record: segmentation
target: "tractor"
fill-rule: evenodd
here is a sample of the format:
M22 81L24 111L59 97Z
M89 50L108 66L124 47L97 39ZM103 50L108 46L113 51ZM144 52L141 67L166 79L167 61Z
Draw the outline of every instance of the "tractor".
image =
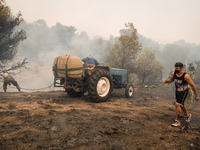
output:
M54 87L63 87L70 97L78 97L82 95L82 94L92 99L92 101L99 102L105 101L108 100L114 87L114 89L126 88L125 89L125 94L127 98L131 98L132 97L134 93L134 89L133 84L128 82L128 75L127 70L124 69L110 68L108 66L98 65L93 65L89 67L84 67L83 63L81 58L73 56L59 56L54 59L53 66L52 71L53 69L54 79Z

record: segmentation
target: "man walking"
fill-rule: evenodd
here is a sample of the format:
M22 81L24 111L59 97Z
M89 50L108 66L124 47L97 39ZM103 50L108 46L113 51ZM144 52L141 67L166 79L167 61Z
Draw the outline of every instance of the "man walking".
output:
M190 122L191 116L191 114L189 114L184 103L188 93L188 83L192 88L192 89L194 92L195 96L195 100L198 101L199 99L199 98L196 87L189 75L184 72L183 69L183 64L181 62L177 62L175 65L175 71L172 75L172 76L169 80L165 80L164 83L170 83L174 81L175 82L176 92L176 118L174 122L173 121L172 126L180 126L179 115L180 117L181 109L182 109L185 114L187 118L186 119L187 122Z
M7 87L8 83L10 86L11 82L15 87L16 85L16 87L20 93L20 90L21 92L20 87L17 82L18 81L14 81L16 80L6 71L3 71L3 75L2 73L3 79L3 88L5 93L7 89Z

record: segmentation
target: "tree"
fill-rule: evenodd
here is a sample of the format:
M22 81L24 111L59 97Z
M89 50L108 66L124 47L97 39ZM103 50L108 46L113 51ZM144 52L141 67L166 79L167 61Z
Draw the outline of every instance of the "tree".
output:
M115 43L113 48L109 50L108 58L110 61L109 65L110 64L113 67L117 67L126 69L130 71L134 72L134 64L138 54L141 51L142 47L138 40L137 33L137 31L132 23L128 23L128 24L124 25L129 28L127 34L121 34L118 41L116 42Z
M157 61L155 55L151 49L145 49L138 57L137 61L136 62L136 74L137 74L139 79L142 84L146 81L151 82L157 82L161 80L162 78L162 68L161 64Z
M22 31L13 32L15 31L15 27L19 25L23 19L22 20L22 16L20 12L15 16L13 16L9 7L10 6L7 6L5 1L4 0L0 0L0 63L5 63L13 58L17 52L17 47L20 41L26 39L26 35L25 31L21 30ZM2 65L2 64L0 65L1 67Z
M73 38L75 37L77 29L75 27L71 26L67 26L63 25L60 23L56 23L56 25L52 27L52 29L57 36L60 43L68 47L69 48L71 48L70 45L71 47L70 43L71 43Z

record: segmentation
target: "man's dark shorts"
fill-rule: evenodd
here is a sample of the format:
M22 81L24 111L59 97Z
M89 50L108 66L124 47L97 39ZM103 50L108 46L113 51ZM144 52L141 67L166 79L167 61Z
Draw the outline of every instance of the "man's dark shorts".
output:
M180 92L176 92L176 104L181 104L179 105L184 106L184 103L186 98L188 94L188 91L184 91Z

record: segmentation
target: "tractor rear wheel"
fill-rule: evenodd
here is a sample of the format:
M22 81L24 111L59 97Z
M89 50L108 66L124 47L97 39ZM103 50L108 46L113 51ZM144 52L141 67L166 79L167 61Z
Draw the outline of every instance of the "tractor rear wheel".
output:
M69 88L71 89L65 89L65 90L70 97L80 97L82 93L80 92L73 91L75 90L73 89Z
M113 85L112 80L110 75L107 71L103 70L98 70L94 72L93 72L91 76L88 80L88 92L91 99L96 102L102 102L108 100L110 96L113 89Z
M125 91L125 95L128 99L129 98L133 97L134 92L134 88L133 84L128 83L126 86Z

